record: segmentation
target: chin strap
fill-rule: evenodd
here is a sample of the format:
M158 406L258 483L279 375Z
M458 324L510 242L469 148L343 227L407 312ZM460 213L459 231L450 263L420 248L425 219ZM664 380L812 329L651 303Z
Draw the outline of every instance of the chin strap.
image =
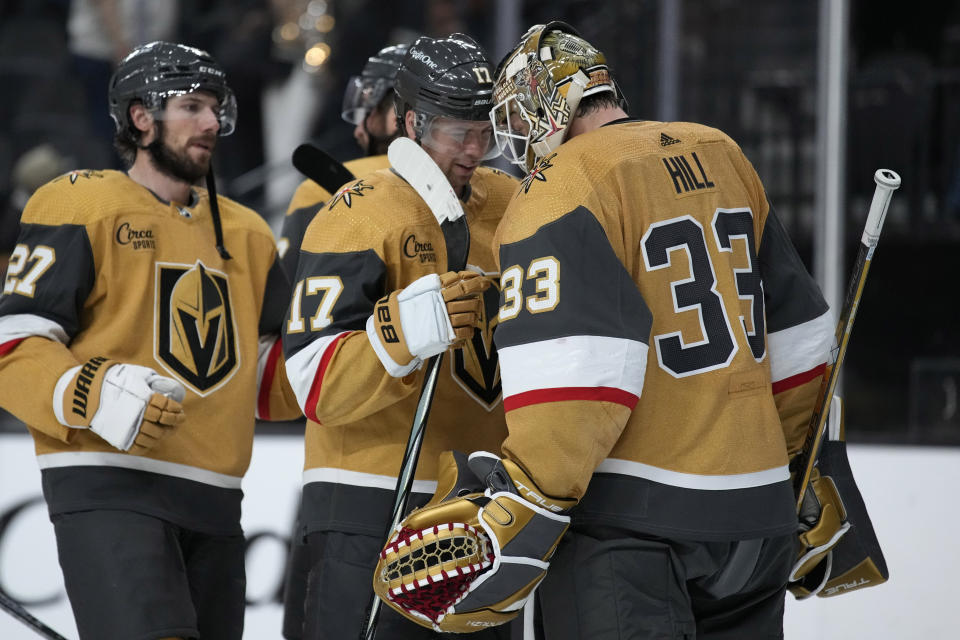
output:
M221 257L225 260L233 259L224 245L222 228L213 167L211 162L206 178L206 183L210 201L210 205L214 228L215 233L216 247Z

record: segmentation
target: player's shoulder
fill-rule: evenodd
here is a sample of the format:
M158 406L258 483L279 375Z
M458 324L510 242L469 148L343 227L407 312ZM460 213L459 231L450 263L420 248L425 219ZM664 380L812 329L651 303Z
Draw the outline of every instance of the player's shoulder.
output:
M369 173L382 169L389 168L390 164L387 154L381 154L377 155L360 157L346 162L344 166L355 176L359 178Z
M298 186L294 192L285 215L289 215L295 211L326 201L330 198L330 193L311 179L304 179Z
M414 190L398 175L389 167L376 170L358 177L354 180L345 184L335 193L331 197L324 210L345 214L349 212L360 212L370 220L388 220L395 216L396 210L415 205L422 202Z
M273 233L265 219L253 209L225 196L218 194L217 199L221 217L224 228L233 228L240 229L266 236L273 242ZM196 188L202 205L209 208L209 194L206 189Z
M476 169L474 176L471 180L471 184L480 183L492 190L498 190L511 191L516 189L518 182L517 178L495 167L481 166Z
M135 183L123 172L112 170L74 170L57 177L36 190L28 202L20 220L25 223L56 225L63 224L89 224L129 209L136 200L150 195L148 191Z
M490 167L479 167L475 172L470 181L470 196L464 206L473 219L482 218L501 218L503 213L517 189L519 183L516 178L498 169Z
M315 215L305 231L302 248L312 251L354 251L363 250L380 242L384 236L400 223L404 211L422 204L415 192L398 176L389 169L379 169L342 186Z

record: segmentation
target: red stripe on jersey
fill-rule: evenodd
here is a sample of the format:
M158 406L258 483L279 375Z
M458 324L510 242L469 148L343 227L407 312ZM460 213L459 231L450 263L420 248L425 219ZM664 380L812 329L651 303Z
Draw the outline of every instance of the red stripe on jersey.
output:
M261 419L270 421L270 393L274 380L276 367L282 350L282 341L278 338L270 349L262 377L258 397L258 413Z
M808 371L797 374L776 382L772 383L772 393L775 395L784 391L797 387L810 381L820 376L825 372L826 364L822 363Z
M352 332L344 332L335 337L332 342L328 345L322 357L313 381L307 398L304 415L310 419L316 421L316 413L323 377L339 341Z
M21 338L13 340L0 344L0 356L5 355L10 352L21 342L26 338Z
M640 397L624 390L610 387L561 387L555 388L532 390L504 398L503 402L505 411L509 411L534 404L578 400L613 402L627 407L633 410Z

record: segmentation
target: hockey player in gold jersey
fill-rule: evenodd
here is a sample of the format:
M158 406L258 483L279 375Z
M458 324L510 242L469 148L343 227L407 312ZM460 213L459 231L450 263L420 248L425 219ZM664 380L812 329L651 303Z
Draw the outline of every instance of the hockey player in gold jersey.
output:
M386 154L389 143L399 135L393 108L393 84L407 46L401 44L385 47L369 58L360 75L351 77L345 93L341 115L345 121L354 125L354 137L364 156L345 162L345 168L358 177L390 166ZM305 179L296 189L286 212L278 245L282 263L291 279L295 273L299 248L307 226L317 212L332 197L328 191L311 179Z
M834 322L820 291L804 267L767 200L761 181L739 147L721 131L693 123L638 121L627 116L603 54L563 22L533 26L497 68L492 116L499 146L509 158L529 171L496 233L502 287L496 343L500 357L509 436L497 453L473 453L469 465L487 484L486 496L451 499L413 516L403 525L419 532L443 521L482 527L498 556L522 556L493 564L444 613L450 624L508 620L536 586L545 639L673 638L781 638L784 598L798 528L787 460L799 450L833 341Z
M391 516L392 497L415 410L423 373L421 361L454 345L443 362L413 488L411 506L424 504L436 487L438 452L449 449L472 450L496 445L506 434L497 359L492 340L497 304L496 286L485 291L478 318L447 313L451 304L440 297L454 289L474 291L483 276L495 278L494 231L518 182L502 173L479 166L494 148L489 118L493 68L480 48L468 37L456 33L448 38L421 38L411 46L403 60L395 85L398 126L434 159L461 200L470 231L468 272L449 272L447 246L439 223L418 193L391 169L376 171L342 187L312 221L303 239L284 338L288 374L307 418L302 518L311 556L304 637L340 639L359 635L372 591L370 577ZM378 639L434 637L432 633L385 610L378 627ZM405 313L431 298L419 323L403 320ZM481 633L480 637L504 637L505 630ZM388 325L399 307L400 324Z
M362 176L390 166L386 153L388 144L399 135L393 105L393 85L407 46L402 44L384 47L368 59L360 75L351 77L345 91L341 113L343 120L354 125L354 138L364 154L360 157L347 162L343 166L355 176ZM278 247L282 264L289 278L295 277L300 247L307 227L313 218L330 200L332 194L309 177L298 186L292 198L283 221ZM289 640L299 640L303 633L303 611L309 560L307 549L300 530L299 513L294 525L284 578L284 592L283 637Z
M120 63L108 89L118 148L128 158L129 171L73 171L40 188L28 203L21 219L21 232L0 300L0 405L25 422L33 436L67 590L81 638L207 638L239 640L242 636L245 592L244 541L240 524L241 480L250 460L255 418L293 419L300 412L285 376L279 334L288 289L268 225L255 212L193 185L208 172L218 136L232 132L237 109L223 71L205 51L158 41L135 50Z

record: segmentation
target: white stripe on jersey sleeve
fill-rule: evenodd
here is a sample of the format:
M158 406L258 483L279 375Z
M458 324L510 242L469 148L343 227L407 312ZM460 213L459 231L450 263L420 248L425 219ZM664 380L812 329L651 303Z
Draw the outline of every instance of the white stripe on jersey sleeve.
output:
M65 344L70 340L62 326L51 320L32 314L14 314L0 317L0 345L11 341L34 336L42 337Z
M618 389L639 397L643 387L647 359L648 345L630 339L599 336L571 336L506 347L498 350L500 362L504 398L530 391L557 388L601 387Z
M329 335L315 339L285 361L285 367L287 376L301 409L307 415L306 404L312 387L327 348L333 346L339 337L350 332L346 331L339 334Z
M832 362L831 350L834 345L835 322L832 312L829 310L820 316L804 323L769 334L768 339L772 382L777 382L808 371L822 364Z

